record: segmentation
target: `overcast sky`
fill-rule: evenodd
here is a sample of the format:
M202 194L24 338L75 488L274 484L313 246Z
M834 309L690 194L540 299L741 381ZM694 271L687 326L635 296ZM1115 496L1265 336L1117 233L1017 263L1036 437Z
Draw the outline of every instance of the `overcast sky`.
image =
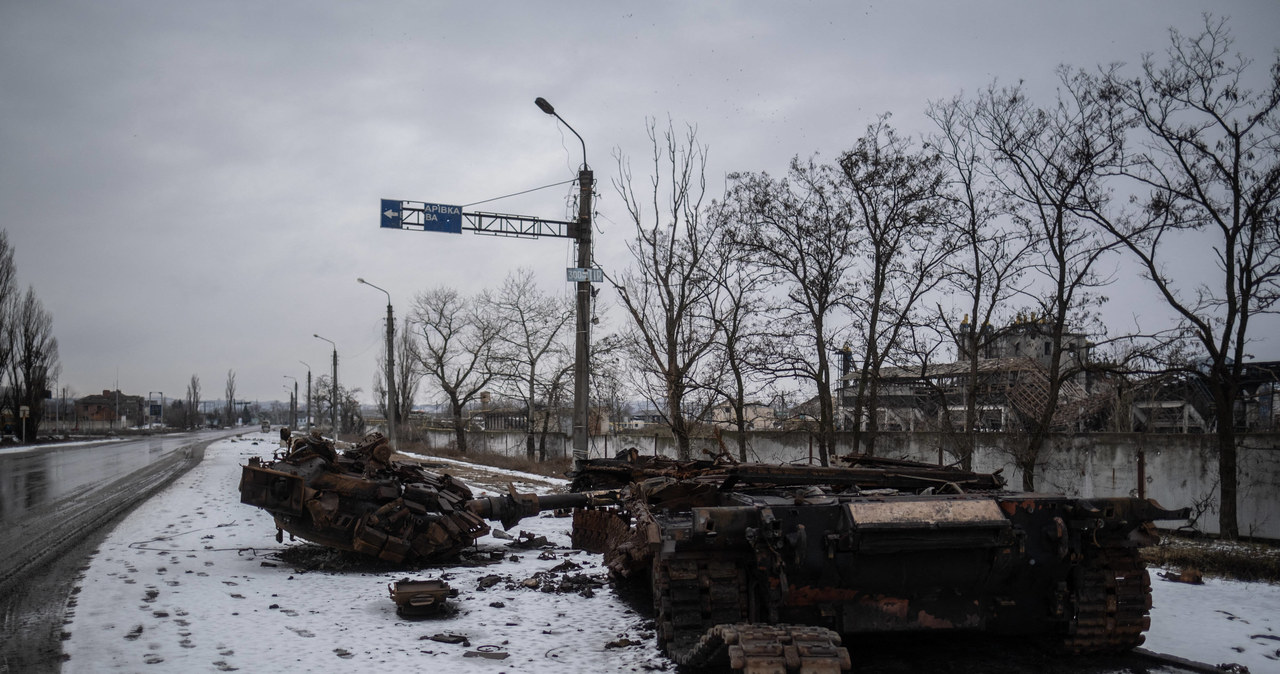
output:
M53 316L65 386L82 395L118 386L127 393L181 396L192 373L200 375L206 398L221 397L227 370L236 371L239 398L284 401L289 378L328 371L331 348L313 333L337 342L340 382L370 391L383 334L386 296L355 281L362 276L390 292L399 318L419 291L446 283L468 292L496 285L516 266L529 266L549 291L567 292L563 269L575 264L566 240L516 240L378 229L380 197L464 205L573 178L582 156L578 139L533 105L543 95L583 137L599 182L596 259L605 267L621 266L626 214L613 187L616 150L634 158L638 176L644 176L646 116L697 126L699 139L710 148L709 182L716 197L729 171L783 172L793 155L836 157L885 110L902 133L926 133L925 104L1000 81L1026 80L1035 92L1051 94L1056 64L1136 63L1144 52L1165 50L1170 26L1195 34L1207 9L1228 17L1238 49L1258 60L1258 75L1273 59L1280 28L1280 4L1274 0L1239 1L735 2L145 2L0 1L0 222L16 251L20 284L31 284ZM476 208L552 218L570 218L568 185ZM1259 358L1280 358L1280 336L1254 350Z

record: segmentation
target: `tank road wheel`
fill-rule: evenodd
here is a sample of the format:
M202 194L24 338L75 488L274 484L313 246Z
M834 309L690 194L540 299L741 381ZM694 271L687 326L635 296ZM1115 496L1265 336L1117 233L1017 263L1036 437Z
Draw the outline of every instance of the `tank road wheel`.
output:
M1151 592L1150 577L1137 548L1105 546L1085 548L1083 563L1075 571L1073 593L1075 613L1063 642L1064 647L1073 654L1129 651L1145 641L1143 633L1150 625Z

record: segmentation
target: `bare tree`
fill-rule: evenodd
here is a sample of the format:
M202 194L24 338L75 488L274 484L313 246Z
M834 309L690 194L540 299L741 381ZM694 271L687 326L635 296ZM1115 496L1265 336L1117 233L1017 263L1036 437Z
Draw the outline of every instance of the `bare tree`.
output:
M236 388L235 373L232 368L227 371L226 381L224 390L226 398L226 426L234 426L236 418L235 401Z
M653 120L649 120L648 131L652 147L652 173L649 189L637 191L627 159L618 156L620 178L614 185L622 197L636 233L628 245L634 264L617 277L609 277L631 322L625 333L638 371L644 374L644 392L656 408L660 409L674 436L680 460L691 458L689 416L698 419L705 415L706 409L686 409L703 385L715 328L710 318L718 273L707 266L717 261L708 253L715 240L704 212L706 147L697 143L696 130L691 127L679 138L670 123L660 139Z
M910 141L897 135L883 114L851 148L838 158L842 180L839 186L848 196L854 229L858 233L861 264L855 268L854 285L845 300L854 318L851 333L856 338L855 351L862 354L854 394L854 446L874 455L878 426L880 370L896 356L925 351L897 348L920 320L918 312L921 299L941 282L943 264L955 249L953 233L941 227L946 208L942 196L944 176L939 155L928 149L917 150ZM857 422L865 417L865 429Z
M466 423L463 417L464 407L475 399L495 378L496 372L493 366L494 350L500 335L500 323L484 313L478 304L463 297L453 288L440 287L417 294L412 311L412 328L415 333L413 359L425 376L439 389L449 403L458 451L467 451Z
M1090 324L1095 306L1105 300L1098 292L1110 280L1099 274L1099 260L1110 248L1079 214L1086 195L1103 195L1098 183L1119 164L1122 148L1115 102L1096 94L1089 86L1088 79L1061 69L1059 95L1051 108L1039 108L1030 101L1021 86L999 88L993 85L982 93L977 104L979 133L996 159L996 177L1004 194L1015 202L1014 217L1034 244L1027 269L1035 283L1027 295L1038 306L1034 312L1047 328L1051 346L1044 398L1038 414L1026 418L1027 441L1014 452L1015 462L1022 473L1024 490L1032 490L1040 451L1051 430L1063 384L1079 375L1085 354L1073 353L1074 362L1066 362L1068 327Z
M199 416L199 412L201 389L200 380L198 374L192 374L186 390L186 404L183 422L184 428L189 429L196 427L200 423Z
M747 461L748 438L747 431L752 428L752 419L747 418L747 406L768 384L766 369L765 291L767 287L768 274L734 243L726 222L733 217L729 207L722 203L713 213L721 223L713 254L722 257L721 262L711 266L719 272L715 280L718 286L717 302L711 306L711 317L719 337L714 350L712 371L719 375L708 384L728 407L732 417L730 422L737 431L737 448L740 461Z
M1261 91L1246 89L1251 60L1232 52L1232 41L1225 21L1206 15L1199 35L1184 35L1173 29L1163 63L1147 54L1137 78L1124 77L1118 69L1106 70L1095 82L1096 95L1118 98L1132 122L1133 151L1122 171L1126 188L1139 195L1134 208L1117 215L1109 214L1104 200L1086 202L1087 213L1142 266L1145 275L1177 317L1179 329L1203 350L1208 362L1192 371L1203 378L1213 395L1219 451L1220 532L1230 538L1238 537L1237 403L1249 346L1258 333L1253 319L1275 312L1280 287L1280 230L1276 226L1280 200L1280 56L1273 61ZM1207 281L1188 275L1180 263L1192 249L1210 251L1215 264L1196 267L1209 275Z
M539 402L545 402L544 395L552 386L551 382L563 368L556 366L568 360L569 346L564 342L565 328L573 318L575 309L571 301L546 295L536 287L531 269L521 268L508 275L501 287L495 292L485 291L478 299L494 317L507 325L507 329L501 332L495 345L494 365L507 393L524 404L526 439L526 456L531 460L536 457L536 421Z
M964 417L961 429L961 441L956 444L961 465L966 470L970 470L975 449L979 391L982 384L979 373L979 360L1002 332L991 326L1011 318L1004 310L1022 289L1021 281L1030 249L1027 229L1009 226L1006 209L993 183L990 159L978 135L975 104L960 97L930 104L927 113L938 127L930 141L947 168L948 178L942 194L950 203L950 216L945 224L955 235L957 251L946 260L943 277L965 313L962 321L940 308L937 317L957 346L956 361L967 365L967 375L964 379ZM950 414L944 400L943 415L949 422Z
M591 362L592 368L591 389L593 396L592 406L596 409L605 410L609 418L616 423L627 418L630 413L629 401L633 392L629 386L626 344L622 338L614 333L592 341L591 350Z
M838 168L794 158L786 179L774 179L766 173L730 175L731 187L727 198L734 215L730 239L767 272L769 281L779 285L786 296L772 306L767 330L768 372L775 379L801 378L814 382L818 405L817 438L820 462L827 466L835 441L834 411L830 355L841 340L834 323L847 294L857 239L852 226L850 207L840 187Z
M53 335L52 318L35 294L34 288L29 287L22 299L16 302L11 314L9 377L11 386L12 408L16 413L21 405L28 408L28 416L19 419L22 426L22 438L33 439L37 436L44 409L44 399L50 395L49 386L59 372L58 341Z
M17 273L13 249L9 244L7 230L0 230L0 373L8 371L10 359L12 355L13 339L11 334L13 325L13 315L17 307Z

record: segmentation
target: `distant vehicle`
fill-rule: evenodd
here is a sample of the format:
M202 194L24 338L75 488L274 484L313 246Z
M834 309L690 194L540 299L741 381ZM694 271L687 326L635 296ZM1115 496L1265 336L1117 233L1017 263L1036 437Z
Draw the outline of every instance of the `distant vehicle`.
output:
M271 429L271 424L267 421L263 421L261 424L261 432L265 433L269 433Z

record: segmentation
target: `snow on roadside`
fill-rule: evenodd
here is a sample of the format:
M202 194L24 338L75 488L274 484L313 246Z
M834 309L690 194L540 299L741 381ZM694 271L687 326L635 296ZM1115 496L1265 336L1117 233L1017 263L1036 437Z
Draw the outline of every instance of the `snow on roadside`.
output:
M491 474L512 477L535 483L545 483L563 487L569 485L569 480L514 470L485 466L482 471ZM409 453L404 453L404 456L423 462L444 464L469 468L474 468L475 464L465 462L453 459Z
M503 562L479 567L456 566L415 573L303 572L275 558L274 524L266 513L238 502L239 467L252 456L270 456L272 436L256 433L210 445L202 464L130 514L110 535L90 562L71 610L64 671L271 671L384 670L388 667L441 668L451 672L492 672L634 671L666 666L640 616L616 597L606 583L590 597L528 589L518 583L569 560L583 569L555 575L556 579L583 572L605 583L599 556L568 550L570 519L547 517L526 519L515 528L547 537L556 547L540 560L540 550L510 550L505 541L487 535L478 542L481 553L503 553ZM397 617L387 586L402 577L424 578L441 575L459 592L456 616L410 622ZM471 645L441 643L426 638L439 633L466 635ZM479 579L492 574L505 579L487 590L478 590ZM635 647L607 648L622 637L641 643ZM500 661L474 655L491 650L508 655Z
M1206 578L1203 585L1193 585L1160 579L1161 568L1151 571L1153 602L1151 627L1147 633L1144 648L1214 665L1232 663L1247 666L1252 674L1280 672L1280 585Z
M59 442L32 444L25 444L0 448L0 455L21 453L53 448L63 448L75 446L93 445L124 441L129 438L120 437L108 438L97 438Z

